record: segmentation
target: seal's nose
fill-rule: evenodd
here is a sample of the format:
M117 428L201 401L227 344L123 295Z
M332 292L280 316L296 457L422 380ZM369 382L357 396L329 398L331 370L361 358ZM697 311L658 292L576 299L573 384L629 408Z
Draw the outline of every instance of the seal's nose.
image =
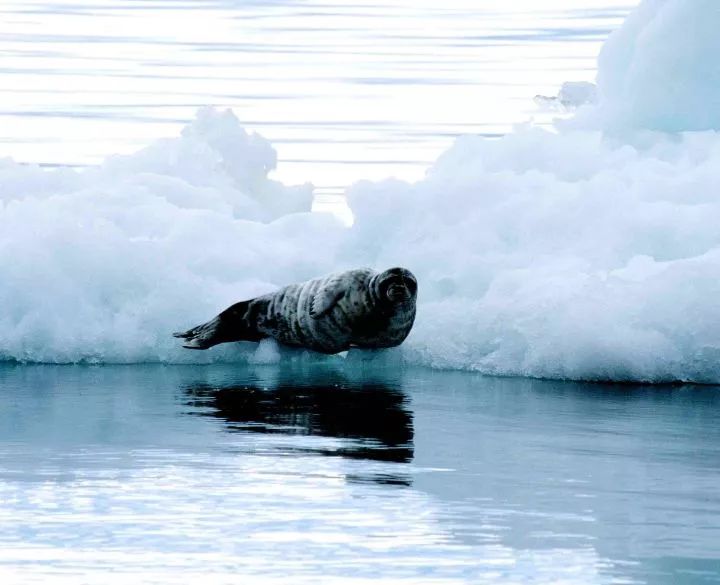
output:
M402 280L403 284L403 288L407 289L407 295L411 296L415 295L417 291L417 284L413 277L403 276Z

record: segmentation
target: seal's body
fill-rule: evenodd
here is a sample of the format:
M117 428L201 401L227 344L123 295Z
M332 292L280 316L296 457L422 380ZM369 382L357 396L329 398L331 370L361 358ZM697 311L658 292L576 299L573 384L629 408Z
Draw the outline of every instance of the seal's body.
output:
M184 347L191 349L205 349L221 343L237 341L258 341L264 338L272 338L285 345L302 347L329 354L345 351L351 347L372 348L387 348L399 345L409 334L415 318L417 282L411 272L403 268L394 268L380 273L367 269L359 269L335 274L282 288L276 292L234 304L208 323L174 335L185 340Z

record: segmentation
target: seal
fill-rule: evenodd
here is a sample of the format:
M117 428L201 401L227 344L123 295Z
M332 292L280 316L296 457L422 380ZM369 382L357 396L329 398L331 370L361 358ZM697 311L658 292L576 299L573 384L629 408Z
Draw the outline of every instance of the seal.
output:
M373 349L394 347L402 343L408 335L414 322L416 310L417 280L409 270L398 267L379 272L366 268L351 270L287 286L275 292L232 305L209 322L173 335L184 340L183 347L190 349L207 349L218 344L239 341L259 341L265 338L272 338L285 345L305 348L328 354L338 353L353 347Z

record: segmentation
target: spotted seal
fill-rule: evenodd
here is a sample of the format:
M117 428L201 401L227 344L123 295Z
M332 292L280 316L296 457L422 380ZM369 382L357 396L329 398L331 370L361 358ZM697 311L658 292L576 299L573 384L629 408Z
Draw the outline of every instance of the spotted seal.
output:
M275 292L234 304L210 321L184 332L173 333L184 341L183 347L191 349L206 349L221 343L240 341L258 341L264 338L272 338L285 345L301 347L328 354L344 351L352 347L377 349L397 346L403 342L412 328L416 311L417 280L409 270L395 267L379 273L371 269L363 268L329 275L325 277L287 286Z

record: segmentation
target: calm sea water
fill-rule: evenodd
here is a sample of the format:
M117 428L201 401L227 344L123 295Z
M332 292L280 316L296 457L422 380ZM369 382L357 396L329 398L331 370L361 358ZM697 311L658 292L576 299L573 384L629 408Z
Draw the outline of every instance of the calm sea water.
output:
M0 575L3 583L247 583L608 584L612 583L701 584L720 582L720 456L720 388L621 386L488 378L475 375L371 366L366 366L206 367L135 366L121 367L7 366L0 368Z
M555 95L562 82L592 80L600 44L638 0L383 0L69 0L4 0L0 5L0 156L48 164L93 164L109 154L132 152L157 137L175 135L200 106L232 107L245 126L271 139L279 153L278 179L288 182L314 182L320 195L339 192L357 179L418 178L457 135L470 133L497 136L519 122L550 120L532 101L536 94Z

